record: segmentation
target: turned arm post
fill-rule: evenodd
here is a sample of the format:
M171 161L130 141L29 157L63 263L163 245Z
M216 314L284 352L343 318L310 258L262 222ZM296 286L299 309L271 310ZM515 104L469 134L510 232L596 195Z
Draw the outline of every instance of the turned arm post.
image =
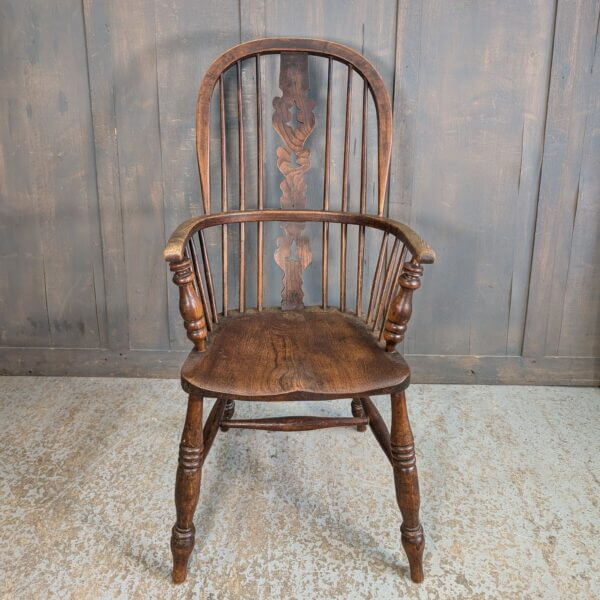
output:
M404 263L401 275L399 279L400 291L390 305L384 329L384 337L386 344L386 351L390 352L394 351L396 345L403 340L407 329L407 325L412 313L412 297L414 290L418 289L421 284L420 279L423 273L423 269L414 257L410 262Z
M194 346L197 351L204 351L205 347L207 334L206 323L201 301L196 291L194 284L195 275L192 266L191 260L187 258L181 261L170 263L170 269L174 272L173 281L179 288L179 307L181 315L184 321L184 325L187 332L187 337L193 342Z

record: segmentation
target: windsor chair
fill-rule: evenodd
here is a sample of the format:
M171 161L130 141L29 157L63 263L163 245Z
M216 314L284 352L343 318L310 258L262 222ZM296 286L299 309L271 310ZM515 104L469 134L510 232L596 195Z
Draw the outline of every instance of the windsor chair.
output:
M383 216L392 142L392 109L383 78L362 55L340 44L314 39L273 38L241 43L216 59L205 74L198 93L196 119L197 150L204 215L184 221L173 233L164 252L179 291L179 305L187 335L194 345L181 370L182 388L189 394L186 419L181 440L175 490L176 523L172 530L173 582L183 582L194 543L193 517L199 495L202 466L219 430L240 429L299 431L351 425L364 432L368 424L393 468L397 500L402 516L401 541L408 557L412 581L422 582L423 529L419 520L419 494L413 437L407 414L405 390L409 383L410 369L395 347L403 340L411 314L413 291L420 287L423 263L434 263L434 252L411 228ZM352 417L325 418L310 416L234 420L235 401L283 401L322 400L350 397ZM272 126L280 138L275 157L281 183L280 208L265 208L265 142L263 122L263 62L269 55L279 55L279 95L273 99ZM325 61L327 85L325 105L322 196L309 198L319 209L308 209L305 176L311 166L308 140L316 125L315 102L309 93L309 59ZM340 210L331 210L332 118L333 64L346 75ZM362 115L358 212L350 211L350 141L353 77L362 83ZM282 272L281 307L265 307L264 279L265 225L274 223L280 234L270 252ZM306 223L321 223L321 305L304 308L303 275L311 263L315 243L306 233ZM369 97L376 112L377 186L372 188L376 214L367 213L368 160L367 143ZM239 210L230 210L227 180L232 155L226 107L237 104L236 148ZM255 121L256 209L246 207L247 135L243 126L251 116ZM220 212L210 210L219 199L211 198L211 162L209 152L212 121L219 122L220 164L214 179L220 182ZM333 226L339 234L339 299L328 298L329 270ZM220 227L220 289L216 285L204 231ZM357 290L352 308L348 293L349 227L357 234L356 272L350 276ZM380 236L376 265L369 276L365 267L365 235ZM243 71L251 67L256 110L250 116L244 109ZM370 396L390 393L392 409L391 434ZM236 260L240 279L237 307L230 306L229 269ZM249 227L256 227L256 267L249 266L246 234ZM256 295L247 307L247 273L255 267ZM217 399L203 427L203 398ZM230 254L230 228L238 229L237 251ZM235 94L227 100L226 74L233 75ZM211 119L211 101L214 97L215 119Z

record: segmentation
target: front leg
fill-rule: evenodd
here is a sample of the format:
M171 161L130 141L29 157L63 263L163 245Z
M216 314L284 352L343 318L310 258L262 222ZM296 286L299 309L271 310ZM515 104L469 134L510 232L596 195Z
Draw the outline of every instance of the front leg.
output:
M425 544L423 529L419 519L420 498L413 436L409 422L404 391L392 395L392 409L391 450L397 501L403 518L401 529L401 541L409 561L411 578L414 582L419 583L423 581L423 575L422 558Z
M173 566L172 577L174 583L182 583L186 577L188 560L193 548L195 539L195 528L193 522L193 517L198 501L201 479L201 471L203 459L203 439L202 420L203 398L192 394L189 397L186 419L179 450L179 461L176 478L175 493L175 500L177 516L176 522L172 530L171 547L173 558Z

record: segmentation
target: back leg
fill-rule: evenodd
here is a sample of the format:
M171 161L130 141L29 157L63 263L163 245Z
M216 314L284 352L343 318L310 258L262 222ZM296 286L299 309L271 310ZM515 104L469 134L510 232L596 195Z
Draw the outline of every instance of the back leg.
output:
M351 402L351 409L353 417L357 418L361 418L366 417L361 403L361 398L353 398ZM366 425L357 425L357 431L362 432L366 431L367 427Z
M227 400L221 423L221 431L225 432L229 429L224 423L225 421L230 419L233 417L235 410L235 404L234 400Z

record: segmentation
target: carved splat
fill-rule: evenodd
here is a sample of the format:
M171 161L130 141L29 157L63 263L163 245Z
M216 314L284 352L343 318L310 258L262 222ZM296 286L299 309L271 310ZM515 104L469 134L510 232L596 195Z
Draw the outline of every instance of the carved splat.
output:
M284 145L277 148L277 165L284 177L280 185L282 193L280 201L282 209L306 209L306 184L303 176L310 169L310 151L303 146L315 127L315 118L313 113L314 103L307 95L309 87L308 55L304 53L281 52L279 87L283 92L281 97L274 98L273 128L279 133ZM302 234L306 225L300 221L282 224L283 235L278 238L275 260L283 272L282 309L297 309L303 307L302 274L311 261L312 256L308 237Z

